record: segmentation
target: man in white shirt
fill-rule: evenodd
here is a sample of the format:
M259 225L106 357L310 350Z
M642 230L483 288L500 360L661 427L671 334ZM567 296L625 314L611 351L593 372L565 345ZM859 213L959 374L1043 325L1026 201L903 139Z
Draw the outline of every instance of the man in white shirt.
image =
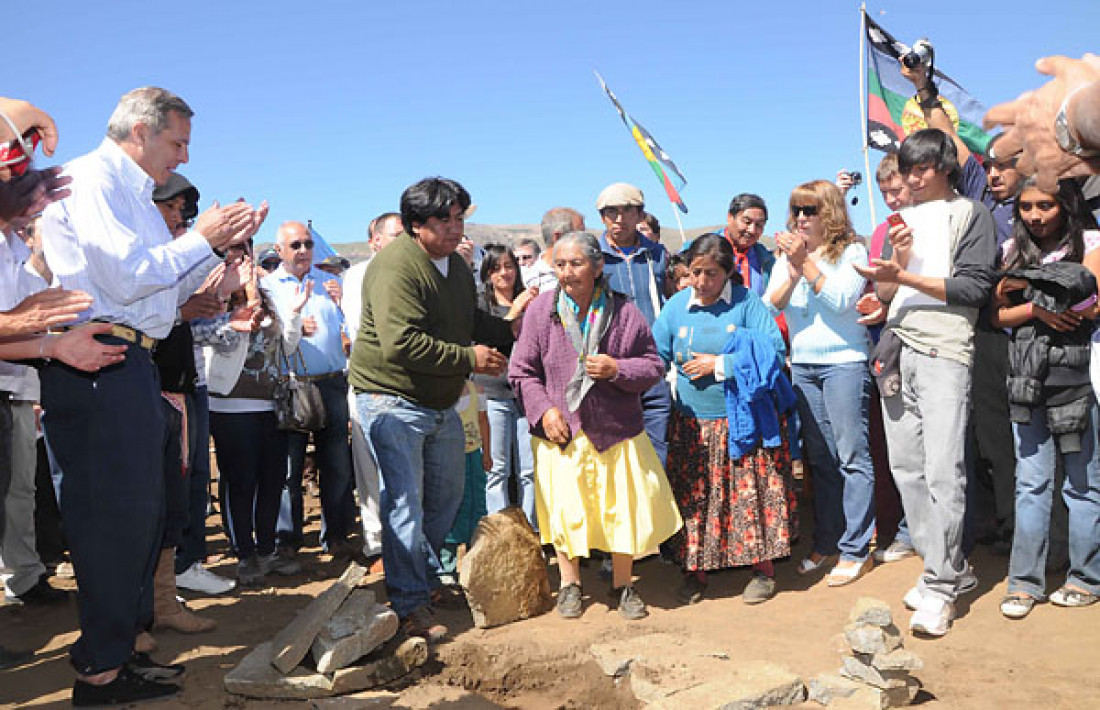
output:
M354 389L349 388L348 397L349 415L352 422L352 453L355 481L358 494L364 541L363 554L367 559L380 557L382 552L382 526L379 514L380 480L359 421ZM362 290L363 280L371 258L354 265L345 272L341 305L349 338L353 347L359 331L363 297ZM370 227L369 245L374 256L395 239L403 230L400 214L395 212L386 212L372 220Z
M166 429L151 348L172 329L178 309L219 261L213 250L246 241L266 216L266 204L255 210L244 202L212 207L198 217L194 228L174 241L152 200L153 184L165 182L179 164L187 162L192 110L181 98L163 89L146 86L124 94L109 121L106 138L99 147L65 166L73 180L70 196L46 208L42 225L46 259L63 288L84 290L94 300L84 317L114 324L105 341L126 346L125 360L94 375L79 373L54 361L41 369L42 401L47 413L45 428L64 475L61 505L79 590L81 636L71 648L71 661L79 674L73 689L73 706L129 703L175 694L179 687L160 681L181 675L183 666L160 666L134 648L137 635L152 618L152 574L157 560L164 513L162 462Z

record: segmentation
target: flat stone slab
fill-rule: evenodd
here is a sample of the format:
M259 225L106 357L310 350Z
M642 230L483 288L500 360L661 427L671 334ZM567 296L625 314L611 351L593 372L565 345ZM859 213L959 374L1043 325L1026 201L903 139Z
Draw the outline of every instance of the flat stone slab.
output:
M920 689L920 682L911 677L904 686L888 689L882 689L866 686L847 697L837 699L828 706L831 710L883 710L911 705Z
M864 624L849 624L844 631L846 640L853 652L866 654L888 653L902 646L902 637L899 629L892 624L881 626L863 623Z
M278 633L272 641L274 651L271 662L277 669L288 675L298 666L310 649L314 640L325 624L333 615L367 573L367 569L353 562L348 567L340 578L308 604L291 622Z
M655 709L666 710L745 710L795 704L804 701L805 689L801 678L783 667L765 662L735 663L727 658L699 657L685 660L654 661L649 659L636 660L630 670L631 688L637 699Z
M374 594L368 590L355 590L330 620L324 626L313 642L311 649L318 672L330 673L350 665L394 637L398 630L399 622L397 615L393 610L374 601Z
M428 656L427 642L421 638L409 638L399 642L395 640L379 649L361 665L342 669L333 674L322 674L303 667L297 667L289 674L284 675L273 666L274 645L271 641L260 644L226 675L223 684L228 692L253 698L272 699L316 699L374 688L402 677L425 662Z
M879 670L870 664L871 657L842 656L843 667L840 673L849 678L863 682L881 689L890 689L904 686L911 677L907 670Z
M807 700L816 702L823 705L831 705L836 699L849 697L858 691L868 687L864 683L831 673L822 673L810 680L807 686Z
M428 646L424 638L410 637L391 648L392 644L380 649L375 660L368 659L364 664L340 669L333 674L332 688L333 694L341 694L373 688L393 681L404 676L415 668L423 665L428 657Z
M878 599L867 597L859 597L849 615L849 622L853 624L868 624L883 627L893 624L891 609L887 603Z
M875 653L872 657L870 662L872 666L881 671L890 670L900 670L911 671L923 669L923 663L922 659L910 651L902 648L886 653Z
M274 699L310 699L331 696L333 692L333 683L330 677L300 667L292 669L292 673L284 674L274 667L273 660L275 649L274 643L269 641L259 645L225 676L223 683L228 692L255 698Z

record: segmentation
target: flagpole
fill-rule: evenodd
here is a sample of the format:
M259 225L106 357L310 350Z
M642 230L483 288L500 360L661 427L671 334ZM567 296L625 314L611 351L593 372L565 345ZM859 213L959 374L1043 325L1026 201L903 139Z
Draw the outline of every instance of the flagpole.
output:
M859 51L860 55L859 64L859 88L860 110L861 140L865 166L865 182L868 194L868 205L871 213L872 229L878 224L876 214L870 167L869 148L867 137L866 86L865 76L866 50L865 46L866 38L866 4L862 3L860 9L860 36Z
M672 202L670 197L670 204L672 208L672 211L676 219L679 231L681 235L681 248L686 241L686 237L685 233L679 214L679 210L677 206Z

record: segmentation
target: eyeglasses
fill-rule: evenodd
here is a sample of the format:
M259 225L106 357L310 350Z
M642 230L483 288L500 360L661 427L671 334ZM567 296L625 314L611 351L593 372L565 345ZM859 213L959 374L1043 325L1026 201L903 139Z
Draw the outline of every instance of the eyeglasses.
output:
M633 206L624 206L622 207L616 206L603 207L599 212L601 217L613 220L618 218L621 215L625 215L630 210L638 209Z
M287 244L292 251L296 251L303 247L308 250L312 250L314 247L314 241L310 239L302 241L294 241Z
M790 208L792 216L797 217L801 214L803 214L808 217L812 217L817 215L819 210L818 206L808 205L792 205Z

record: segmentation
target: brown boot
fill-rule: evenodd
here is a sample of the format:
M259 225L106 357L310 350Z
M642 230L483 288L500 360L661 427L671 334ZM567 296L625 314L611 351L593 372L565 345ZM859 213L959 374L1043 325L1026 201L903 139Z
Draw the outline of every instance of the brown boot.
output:
M199 633L209 631L215 628L217 622L199 616L189 611L177 599L174 565L175 548L162 549L154 577L154 629L169 629L184 633Z
M143 631L137 634L134 644L134 651L141 653L149 653L157 649L157 643L154 637L147 632Z

